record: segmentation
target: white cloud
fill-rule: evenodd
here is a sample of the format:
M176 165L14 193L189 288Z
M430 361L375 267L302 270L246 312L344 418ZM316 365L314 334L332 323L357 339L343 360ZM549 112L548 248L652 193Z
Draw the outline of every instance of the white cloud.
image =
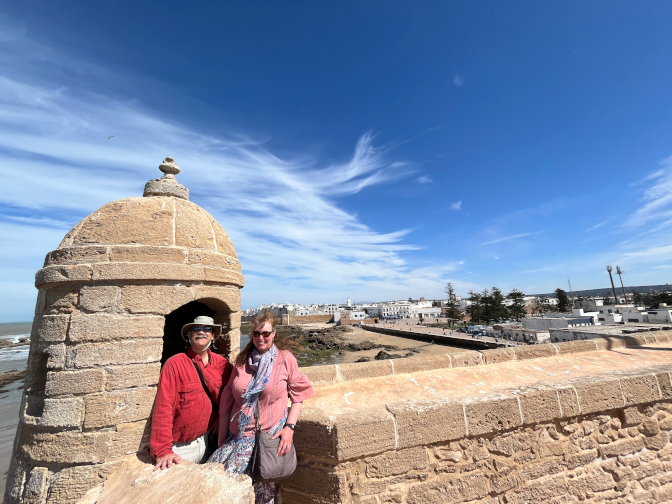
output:
M458 87L462 85L463 83L464 82L462 77L461 76L457 76L453 79L453 83Z
M590 232L599 228L609 222L609 220L605 220L585 230L584 232Z
M453 210L461 210L462 202L461 200L453 203L452 202L450 209Z
M432 178L427 175L424 175L416 179L419 184L425 184L430 183L433 181Z
M542 233L546 231L536 231L538 232L533 232L511 235L495 239L490 241L484 242L480 244L481 246L498 243L524 237Z
M662 168L650 174L641 181L644 185L648 186L644 191L643 197L644 205L631 215L625 223L625 226L631 228L638 228L652 221L659 223L662 221L668 221L672 216L672 156L660 162Z

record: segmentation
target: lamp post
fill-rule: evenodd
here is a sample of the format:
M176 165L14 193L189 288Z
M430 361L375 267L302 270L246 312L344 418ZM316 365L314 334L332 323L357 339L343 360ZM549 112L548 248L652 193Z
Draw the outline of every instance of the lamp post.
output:
M620 304L618 302L618 301L614 284L612 274L612 268L609 264L606 268L609 274L611 282L613 294L614 294L614 300L616 305Z

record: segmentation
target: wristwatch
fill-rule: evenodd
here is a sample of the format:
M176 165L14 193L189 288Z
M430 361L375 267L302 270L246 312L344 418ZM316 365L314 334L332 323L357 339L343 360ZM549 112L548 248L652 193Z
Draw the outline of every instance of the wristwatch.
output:
M291 423L286 423L285 426L290 428L290 429L294 431L296 426L295 424Z

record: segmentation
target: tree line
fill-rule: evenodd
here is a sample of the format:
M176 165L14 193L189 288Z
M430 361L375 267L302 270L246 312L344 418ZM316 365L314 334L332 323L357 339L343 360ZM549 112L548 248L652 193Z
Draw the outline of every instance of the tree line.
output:
M525 293L515 288L505 295L499 288L486 289L479 293L470 290L468 300L472 302L465 311L461 311L452 283L447 283L445 291L449 298L446 304L446 317L458 322L468 315L471 321L477 323L482 322L486 324L495 323L505 320L514 320L519 321L527 315L525 307ZM559 303L555 306L551 305L548 297L541 296L536 299L532 312L541 315L554 311L567 312L570 308L569 295L562 289L554 290Z

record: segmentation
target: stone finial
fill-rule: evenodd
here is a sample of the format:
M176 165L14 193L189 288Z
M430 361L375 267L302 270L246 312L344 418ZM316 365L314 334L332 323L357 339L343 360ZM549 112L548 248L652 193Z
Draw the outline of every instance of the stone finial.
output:
M166 157L158 168L164 173L163 178L149 180L144 187L143 197L156 196L170 196L189 200L189 193L188 189L177 182L175 175L180 173L180 169L172 157Z

